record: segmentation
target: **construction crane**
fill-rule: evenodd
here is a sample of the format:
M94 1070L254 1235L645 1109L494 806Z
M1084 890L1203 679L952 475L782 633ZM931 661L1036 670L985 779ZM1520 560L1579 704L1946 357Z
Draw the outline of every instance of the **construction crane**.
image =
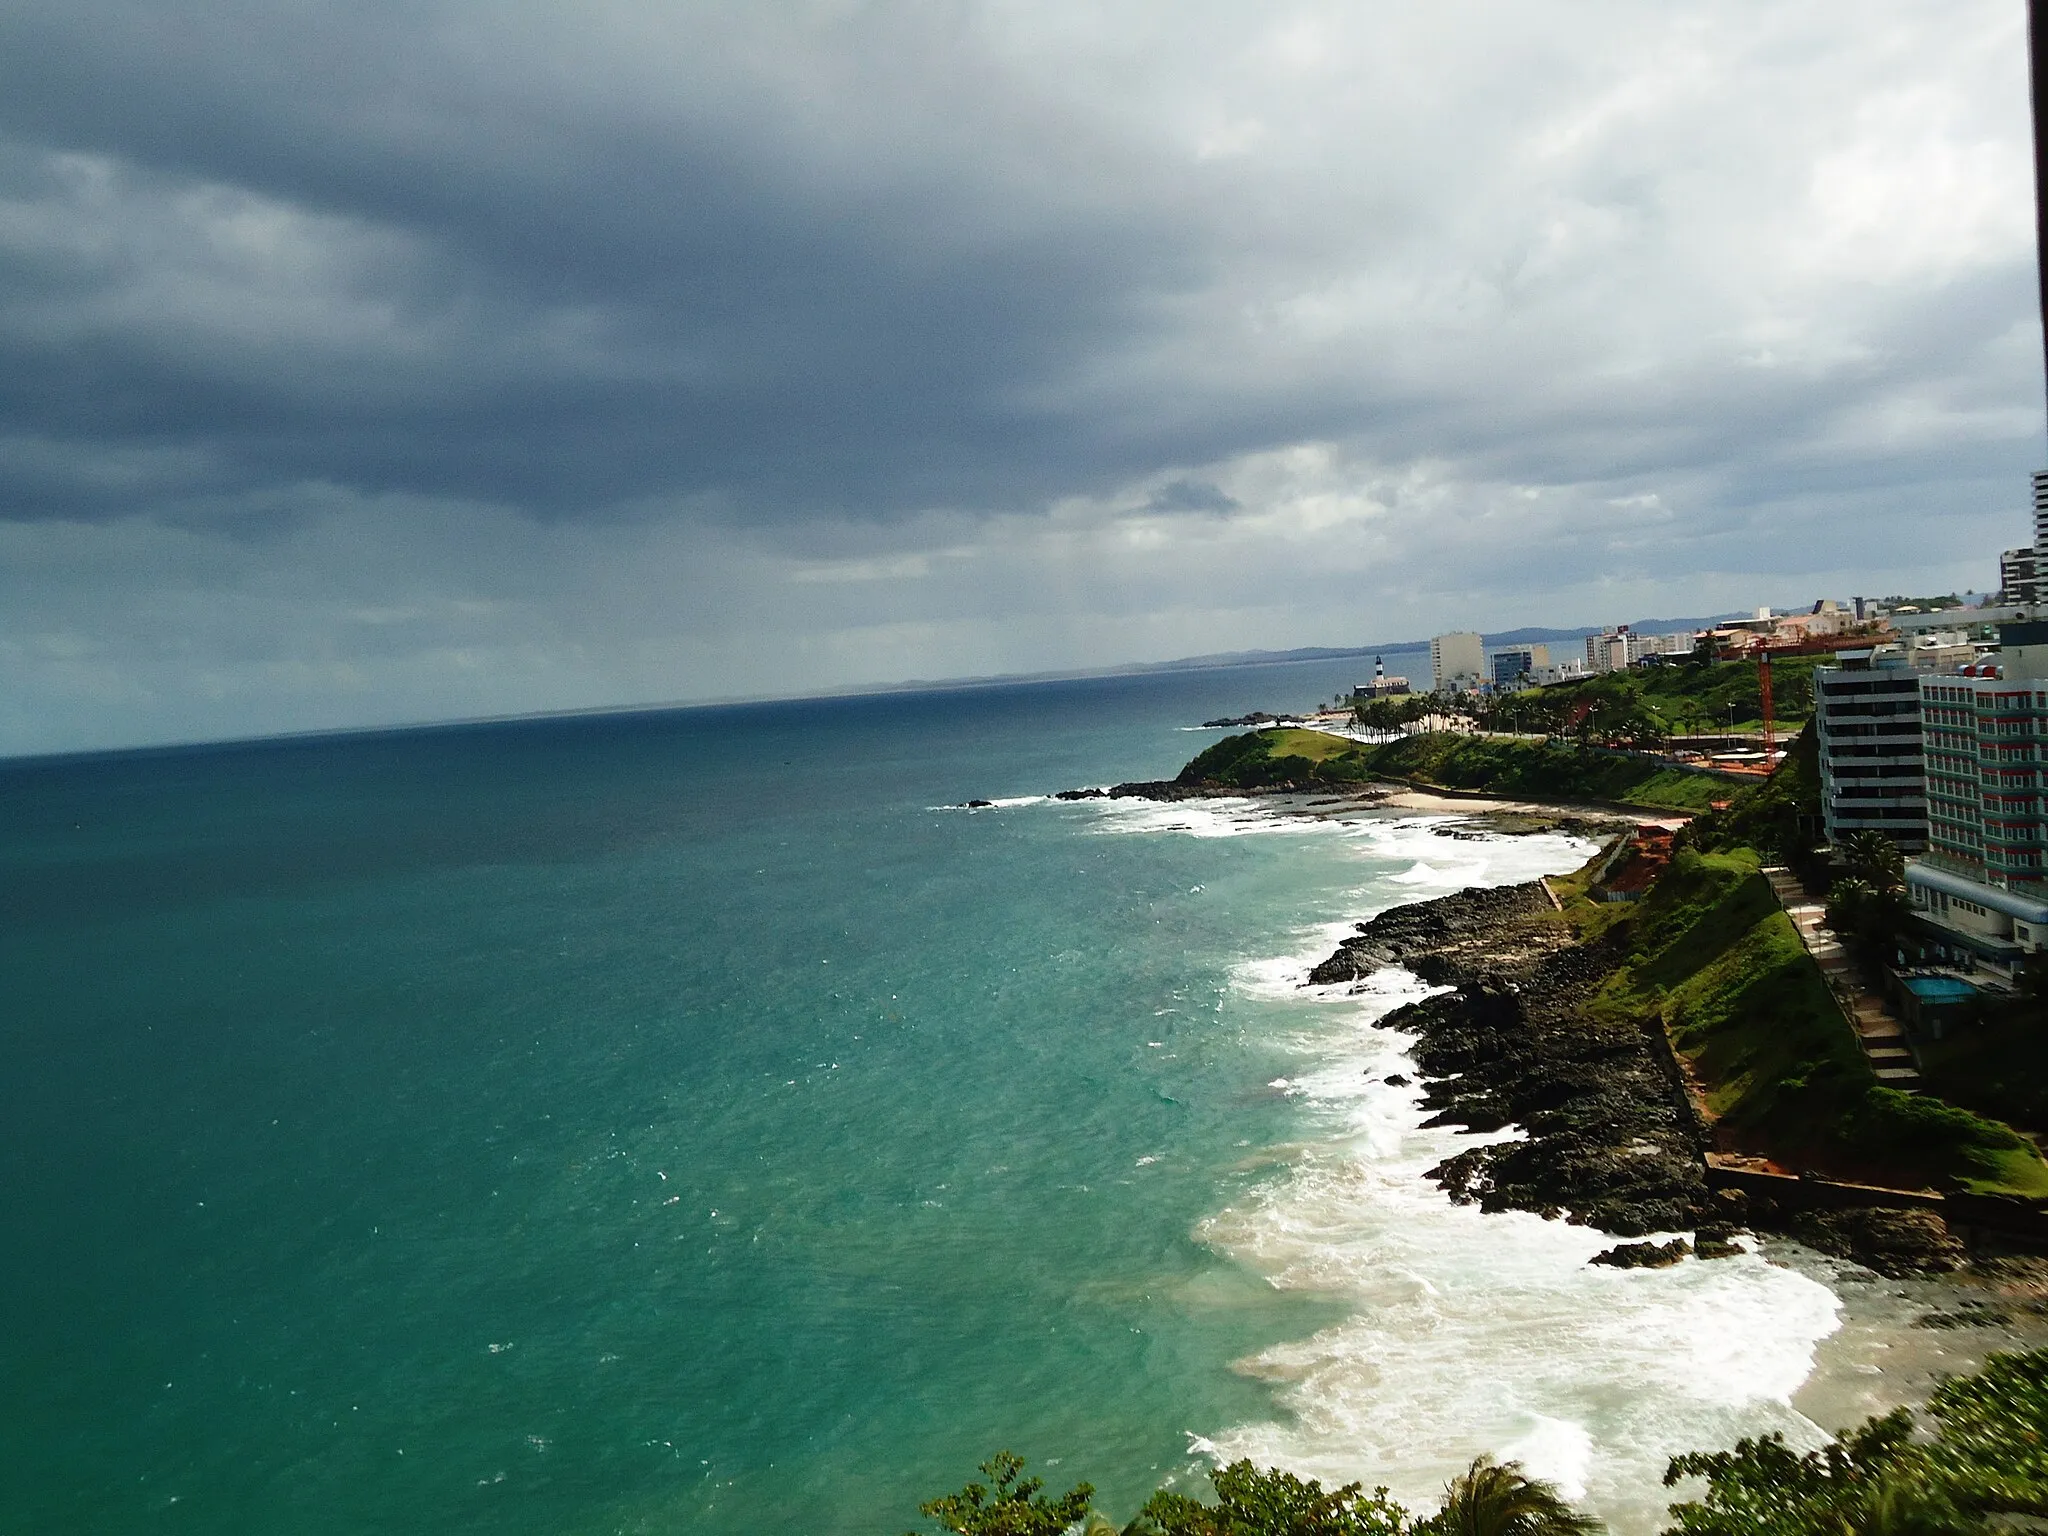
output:
M1772 677L1772 659L1770 649L1764 648L1759 653L1758 670L1761 704L1764 770L1768 775L1775 767L1775 731Z

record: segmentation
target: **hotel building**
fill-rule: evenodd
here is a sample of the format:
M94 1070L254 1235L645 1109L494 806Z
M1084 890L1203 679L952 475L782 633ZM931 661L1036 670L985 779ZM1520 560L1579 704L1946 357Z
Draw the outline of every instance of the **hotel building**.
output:
M1963 675L1921 676L1928 817L1926 852L1907 865L1908 889L1917 912L1988 962L2007 968L2048 939L2048 809L2044 809L2043 773L2048 773L2048 620L2001 624L1999 665L1984 664Z
M1907 656L1895 647L1837 653L1838 665L1813 671L1825 834L1830 845L1859 830L1881 830L1910 854L1926 847L1929 810L1923 756L1921 680L1911 668Z

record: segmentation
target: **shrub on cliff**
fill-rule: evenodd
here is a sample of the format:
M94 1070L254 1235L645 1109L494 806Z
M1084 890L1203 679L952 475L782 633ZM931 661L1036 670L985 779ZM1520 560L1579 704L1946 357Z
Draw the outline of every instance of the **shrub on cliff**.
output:
M1874 1086L1841 1116L1836 1132L1853 1154L1877 1166L1912 1167L1944 1175L1946 1181L1967 1188L2017 1189L2029 1193L2044 1192L2040 1158L2026 1141L2010 1127L1934 1098Z

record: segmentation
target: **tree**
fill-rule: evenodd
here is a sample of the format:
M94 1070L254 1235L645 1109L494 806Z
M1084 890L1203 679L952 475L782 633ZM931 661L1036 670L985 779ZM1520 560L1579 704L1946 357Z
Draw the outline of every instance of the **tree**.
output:
M1497 1463L1483 1454L1447 1485L1444 1506L1417 1529L1432 1536L1585 1536L1603 1529L1598 1521L1573 1509L1552 1483L1528 1477L1519 1462Z
M1009 1451L999 1451L978 1469L995 1483L993 1488L978 1482L969 1482L959 1492L923 1503L919 1512L956 1536L1060 1536L1086 1517L1094 1489L1084 1482L1057 1499L1040 1498L1042 1479L1022 1477L1025 1462Z
M1931 1396L1927 1411L1939 1426L1935 1450L1959 1504L1990 1513L2048 1516L2048 1350L1992 1355L1978 1374L1948 1379Z
M1155 1493L1122 1536L1408 1536L1415 1530L1406 1511L1389 1500L1383 1487L1367 1496L1357 1482L1327 1492L1317 1480L1305 1480L1279 1469L1260 1469L1245 1459L1210 1473L1219 1501L1213 1506L1165 1490Z
M1674 1458L1664 1478L1667 1487L1690 1475L1706 1478L1706 1497L1672 1506L1673 1536L1977 1536L1990 1530L1981 1517L1960 1505L1937 1458L1912 1441L1912 1415L1904 1409L1868 1422L1821 1451L1797 1455L1776 1435L1740 1442L1734 1451Z
M1901 887L1885 890L1856 874L1836 880L1831 888L1824 909L1826 923L1838 936L1867 948L1881 948L1896 939L1907 927L1910 910Z
M1796 1456L1777 1435L1740 1442L1733 1452L1680 1456L1671 1462L1664 1479L1667 1487L1686 1477L1702 1477L1708 1483L1703 1498L1674 1505L1672 1536L1990 1536L1992 1515L2048 1515L2048 1351L1994 1355L1979 1374L1946 1380L1932 1395L1926 1408L1937 1429L1932 1443L1915 1439L1912 1412L1902 1409L1867 1422L1820 1451Z
M1880 894L1904 892L1904 856L1897 843L1881 831L1874 829L1860 829L1849 834L1842 840L1841 850L1851 870Z

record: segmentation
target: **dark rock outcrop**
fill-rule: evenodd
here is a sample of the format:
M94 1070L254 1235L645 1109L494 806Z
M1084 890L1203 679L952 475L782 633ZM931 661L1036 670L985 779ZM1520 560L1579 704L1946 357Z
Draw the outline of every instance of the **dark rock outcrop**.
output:
M1661 1268L1677 1264L1694 1250L1684 1239L1673 1239L1661 1244L1642 1242L1625 1243L1596 1254L1588 1263L1626 1269Z
M1735 1228L1714 1224L1703 1224L1696 1229L1694 1239L1694 1251L1700 1259L1707 1260L1736 1256L1745 1250L1733 1240Z
M1515 1209L1564 1218L1625 1237L1692 1228L1709 1206L1700 1148L1678 1110L1665 1068L1639 1029L1589 1018L1584 1005L1615 963L1603 945L1582 945L1556 916L1539 882L1468 892L1392 910L1368 923L1311 973L1310 981L1325 985L1358 978L1395 963L1451 990L1394 1011L1381 1024L1417 1035L1413 1053L1426 1085L1430 1123L1486 1132L1520 1126L1524 1139L1468 1148L1429 1171L1452 1198L1491 1211Z
M1970 1256L1936 1209L1864 1206L1809 1211L1737 1189L1709 1190L1705 1182L1703 1128L1695 1123L1661 1040L1629 1022L1600 1018L1586 1005L1621 958L1606 942L1581 943L1555 912L1541 884L1468 891L1394 909L1364 924L1309 974L1313 985L1342 985L1396 964L1447 990L1394 1011L1380 1025L1413 1034L1431 1124L1488 1133L1516 1126L1523 1137L1463 1149L1428 1172L1453 1200L1490 1211L1521 1210L1583 1224L1623 1237L1693 1230L1703 1260L1740 1253L1732 1234L1743 1228L1780 1233L1889 1277L1934 1276L1962 1268ZM1667 1244L1622 1244L1598 1261L1633 1266L1673 1249Z
M1938 1211L1921 1208L1852 1207L1847 1209L1799 1211L1784 1221L1783 1230L1814 1249L1839 1257L1850 1259L1891 1278L1911 1278L1951 1273L1963 1267L1969 1257L1966 1248L1950 1231Z
M1531 884L1468 891L1391 910L1357 927L1357 934L1343 941L1336 952L1309 972L1310 984L1325 985L1361 979L1386 966L1402 964L1428 980L1447 979L1463 959L1476 960L1493 945L1523 940L1526 920L1551 910L1539 884Z

